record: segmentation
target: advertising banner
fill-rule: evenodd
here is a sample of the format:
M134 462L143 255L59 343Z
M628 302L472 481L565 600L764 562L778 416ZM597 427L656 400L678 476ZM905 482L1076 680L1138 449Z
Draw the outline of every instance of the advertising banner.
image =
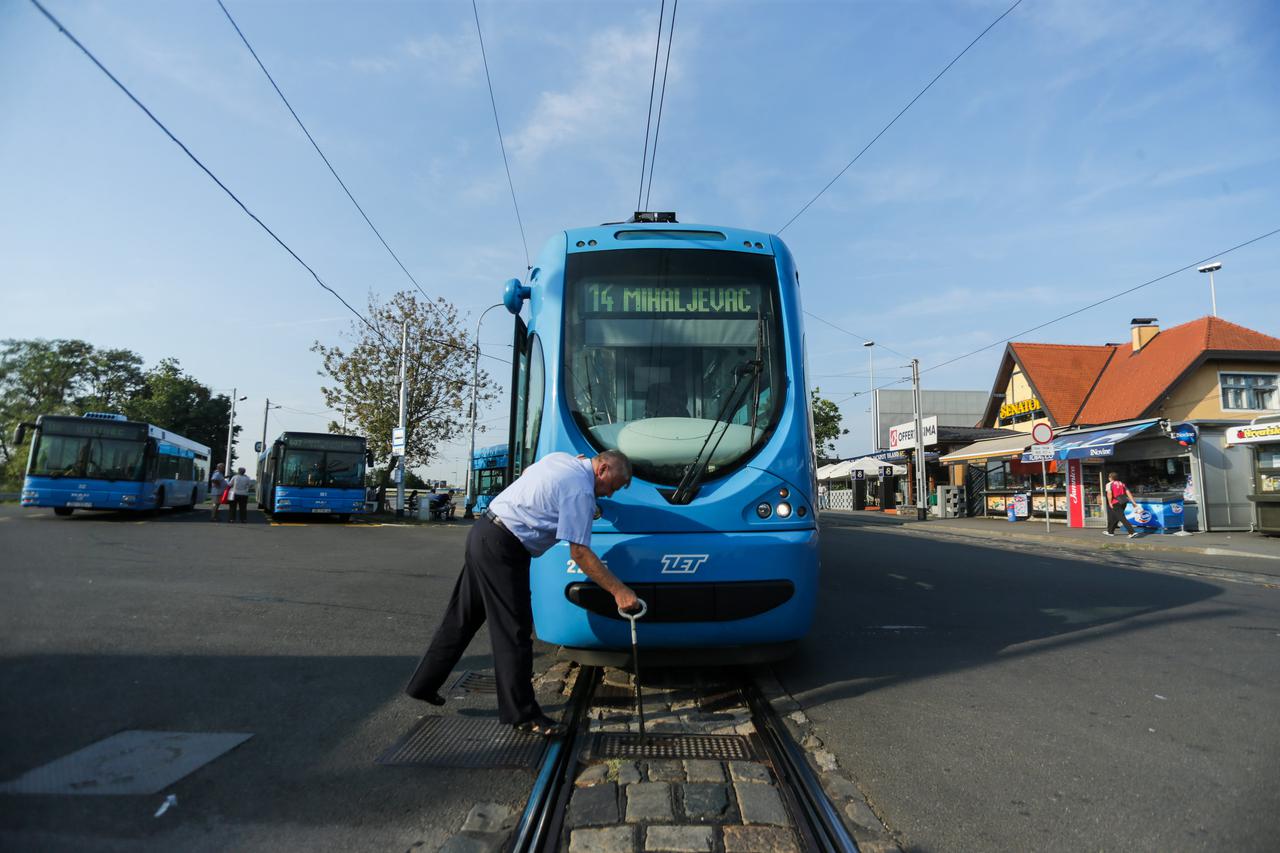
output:
M891 427L889 433L889 450L894 451L917 447L920 443L916 439L914 421L913 421ZM937 444L938 416L931 416L921 419L921 430L924 437L923 446L928 447Z
M1066 463L1067 469L1068 527L1084 527L1084 495L1082 462L1078 459L1068 459Z

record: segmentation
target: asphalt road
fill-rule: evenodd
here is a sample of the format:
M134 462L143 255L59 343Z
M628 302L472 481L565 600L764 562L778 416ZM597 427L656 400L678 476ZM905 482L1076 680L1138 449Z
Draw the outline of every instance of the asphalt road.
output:
M906 850L1274 850L1280 827L1280 590L1255 579L1276 567L1184 555L1162 563L1128 554L1083 554L1012 543L989 547L900 531L827 524L823 541L823 591L813 635L778 674ZM521 771L453 771L379 767L372 761L423 713L492 714L492 697L479 696L431 710L399 694L453 586L466 528L462 525L379 527L322 523L300 526L210 525L206 511L153 518L84 514L66 518L0 505L0 782L126 729L253 733L253 738L172 786L178 805L156 819L163 796L0 796L0 850L433 850L457 830L474 802L522 804L532 777ZM487 638L479 636L462 668L489 668ZM552 649L539 645L541 667Z
M460 562L465 526L357 527L326 521L308 526L270 527L254 512L249 525L209 524L207 511L144 518L78 513L69 519L7 505L0 508L0 782L126 729L253 733L253 738L155 796L0 796L0 850L434 850L457 829L477 801L522 806L533 776L520 771L457 771L376 766L373 760L425 713L494 714L490 695L431 709L400 694L447 600ZM481 633L460 668L490 668L487 638ZM153 816L167 793L177 794L178 804L159 818Z
M1280 828L1280 583L1236 582L1244 573L1274 571L1270 564L1179 555L1173 562L1009 545L983 546L877 527L824 526L823 587L815 629L799 655L778 673L907 851L1031 850L1276 850Z

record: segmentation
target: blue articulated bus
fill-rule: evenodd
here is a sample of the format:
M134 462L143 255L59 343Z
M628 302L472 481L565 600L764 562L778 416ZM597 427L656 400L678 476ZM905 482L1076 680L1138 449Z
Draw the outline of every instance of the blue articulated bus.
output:
M28 429L34 431L20 503L25 507L52 507L57 515L69 516L77 509L153 511L166 506L189 510L207 497L210 448L157 426L128 420L124 415L108 413L87 413L82 416L39 415L35 423L20 423L14 437L16 445L22 442Z
M516 318L510 457L513 478L535 459L555 451L589 455L618 448L633 461L632 486L600 501L591 544L607 565L649 605L637 633L649 659L691 663L772 661L787 656L811 626L819 569L813 429L807 386L798 275L791 254L778 236L732 228L677 224L673 214L639 214L627 223L564 231L546 244L527 282L508 281L504 302ZM567 656L586 663L619 663L630 646L629 624L617 614L612 597L584 577L561 542L537 560L531 574L535 626L540 639L563 646Z
M508 470L509 448L507 444L501 444L474 450L472 458L472 493L474 497L473 513L482 513L487 509L491 499L502 491L508 483Z
M323 433L283 432L271 445L260 452L257 477L257 506L268 514L317 514L334 515L343 521L366 511L364 480L368 456L366 437Z

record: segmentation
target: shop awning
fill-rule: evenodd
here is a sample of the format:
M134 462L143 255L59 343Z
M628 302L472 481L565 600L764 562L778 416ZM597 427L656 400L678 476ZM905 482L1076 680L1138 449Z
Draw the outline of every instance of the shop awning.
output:
M1021 455L1033 441L1029 434L1013 436L1004 436L981 440L951 452L941 457L940 463L945 465L966 462L975 462L991 458L1002 458Z
M1148 430L1159 422L1155 419L1131 423L1100 427L1057 435L1045 448L1053 450L1053 460L1078 459L1108 457L1114 455L1116 445L1132 438ZM1022 461L1040 461L1023 456Z

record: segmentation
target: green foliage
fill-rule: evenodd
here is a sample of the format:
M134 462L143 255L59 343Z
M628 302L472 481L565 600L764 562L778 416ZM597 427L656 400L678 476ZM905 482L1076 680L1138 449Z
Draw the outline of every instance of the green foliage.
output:
M392 430L399 422L400 347L402 321L408 322L406 437L408 465L415 466L429 462L440 443L451 439L468 428L474 345L458 319L456 309L441 298L432 303L420 301L410 292L399 292L385 305L371 295L366 313L378 334L362 324L353 322L346 336L355 343L348 349L315 342L311 350L322 357L324 371L335 383L321 388L328 408L347 412L348 432L363 432L376 459L384 461L390 459ZM494 399L487 373L480 369L477 382L478 404Z
M820 396L820 389L815 387L810 394L813 414L815 437L815 454L824 458L836 455L835 441L841 436L848 434L849 430L841 427L842 415L835 403Z
M182 372L177 361L169 358L144 374L142 357L127 349L98 349L81 340L8 340L0 342L0 479L10 484L21 482L27 459L27 446L12 447L12 432L17 423L32 422L41 414L82 414L88 411L121 413L133 420L150 422L211 446L214 460L223 458L230 401L225 395L212 395L209 388Z
M212 463L225 459L227 424L230 414L230 398L223 394L213 395L210 389L182 371L177 359L165 359L144 375L143 387L123 408L123 413L132 420L149 422L211 447ZM238 435L241 428L237 425L235 429Z

